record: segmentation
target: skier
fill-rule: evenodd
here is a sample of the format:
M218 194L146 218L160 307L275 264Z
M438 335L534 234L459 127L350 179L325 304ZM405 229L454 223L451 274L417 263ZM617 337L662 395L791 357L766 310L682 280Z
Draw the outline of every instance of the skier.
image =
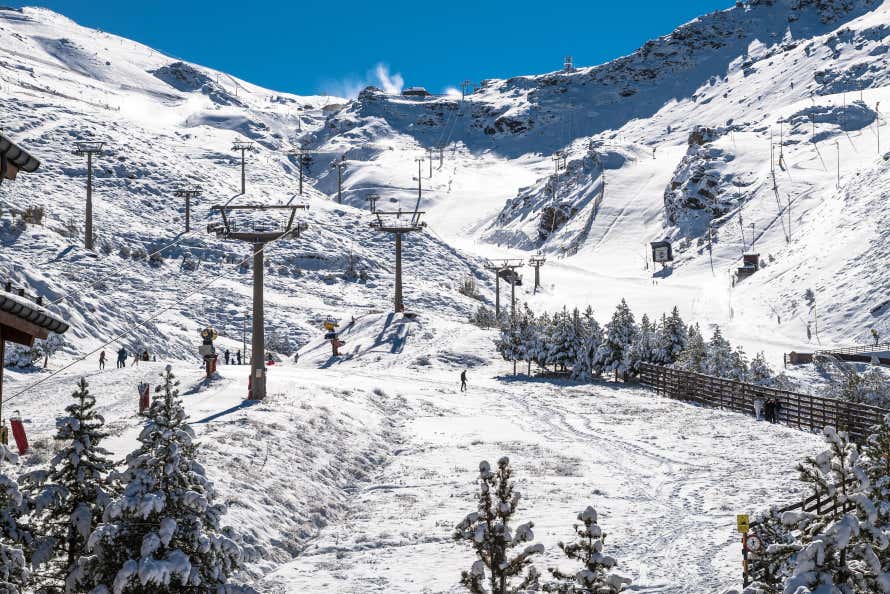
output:
M758 398L754 400L754 407L756 419L758 421L760 421L764 403L762 399Z
M298 363L299 359L299 352L296 352L294 355L294 362L295 364Z
M106 356L104 349L100 354L99 359L99 369L104 371L106 359Z
M133 355L133 359L131 364L131 368L132 367L138 366L141 356L137 353L139 352L134 352Z
M461 386L460 388L461 392L465 392L467 389L467 374L465 369L464 371L462 371L460 376Z
M230 353L228 349L227 348L224 352L224 360L226 365L229 365L230 359Z
M146 350L144 350L142 356L142 361L146 361L146 362L150 361L150 357L148 351Z
M237 364L238 365L240 366L242 363L242 357L240 349L239 349L236 354L236 358Z
M809 322L807 324L807 329L806 327L808 341L811 340L812 337L811 326Z
M126 366L127 352L123 346L117 351L117 368L125 368Z
M870 332L874 341L874 346L877 347L879 343L880 338L880 334L879 333L875 328L871 328Z

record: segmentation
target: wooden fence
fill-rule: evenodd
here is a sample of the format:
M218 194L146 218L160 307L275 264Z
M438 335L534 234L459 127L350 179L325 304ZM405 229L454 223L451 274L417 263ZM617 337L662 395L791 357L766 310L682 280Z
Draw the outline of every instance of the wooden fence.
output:
M814 354L824 354L829 355L848 354L881 353L890 352L890 342L886 342L875 345L864 345L849 347L816 350Z
M782 424L804 430L820 430L827 426L834 426L838 431L847 431L854 441L862 441L890 410L868 405L774 389L656 365L642 364L640 374L641 383L655 390L658 394L674 399L695 402L705 406L735 411L753 416L755 412L754 400L765 402L771 399L778 403L777 420Z

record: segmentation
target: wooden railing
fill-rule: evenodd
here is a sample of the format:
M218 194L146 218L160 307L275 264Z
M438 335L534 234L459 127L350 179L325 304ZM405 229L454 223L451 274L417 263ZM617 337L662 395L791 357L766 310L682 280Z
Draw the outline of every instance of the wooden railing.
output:
M825 354L829 355L842 354L882 353L886 352L890 352L890 342L886 342L875 345L863 345L850 347L834 348L830 348L817 350L814 354Z
M753 416L755 412L754 400L765 402L771 399L778 402L777 421L788 426L804 430L819 430L830 425L841 431L846 431L854 441L862 441L890 410L868 405L774 389L657 365L642 364L640 374L641 383L655 390L658 394L674 399L695 402L705 406L730 410Z

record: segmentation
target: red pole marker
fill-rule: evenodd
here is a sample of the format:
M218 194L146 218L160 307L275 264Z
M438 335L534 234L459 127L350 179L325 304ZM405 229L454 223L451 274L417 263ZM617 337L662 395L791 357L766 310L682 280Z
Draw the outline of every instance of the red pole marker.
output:
M19 453L23 455L28 451L29 447L23 423L20 416L16 416L10 419L13 434Z

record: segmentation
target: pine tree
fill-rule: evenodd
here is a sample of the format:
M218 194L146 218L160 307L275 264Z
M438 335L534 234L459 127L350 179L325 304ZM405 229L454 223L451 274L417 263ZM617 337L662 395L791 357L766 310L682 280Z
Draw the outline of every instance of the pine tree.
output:
M519 330L519 340L521 344L522 358L527 362L527 373L531 376L531 365L535 358L536 349L538 337L537 338L538 330L537 321L532 311L529 307L527 303L524 303L521 315L521 324Z
M632 346L630 358L630 371L635 374L639 373L640 364L653 362L656 358L656 332L647 315L645 313L641 318L637 340Z
M688 330L679 313L678 307L674 306L670 316L662 316L662 320L658 329L656 341L656 361L662 364L670 364L676 362L682 352L686 349L688 338Z
M616 376L627 372L632 365L631 356L631 347L636 342L638 331L633 315L623 297L615 311L610 322L606 326L606 336L598 352L597 361L606 372L615 372Z
M547 362L564 370L569 366L574 363L577 357L576 352L578 343L577 336L576 319L564 309L554 314L547 338Z
M887 542L890 535L890 415L885 415L878 426L874 427L863 448L865 472L868 479L868 498L874 504L875 518L867 517L867 529L863 531L866 541L862 547L862 557L872 570L864 577L870 591L890 593L890 547Z
M577 516L583 525L573 525L578 537L577 542L566 544L560 541L559 546L568 559L581 563L581 570L573 574L564 572L555 567L549 569L554 579L544 584L543 591L561 594L616 594L632 581L611 572L617 563L615 559L602 553L605 537L597 523L597 511L589 506Z
M516 594L537 587L539 574L531 564L534 556L543 553L543 544L526 544L534 539L532 522L525 523L512 530L510 524L521 498L512 481L512 470L507 457L502 457L498 462L497 470L493 472L487 460L480 463L478 503L477 511L470 513L455 528L454 539L471 543L478 558L469 571L462 572L461 584L473 594ZM511 551L521 546L522 550L511 557Z
M835 500L841 505L850 502L855 508L845 513L840 509L830 514L801 513L790 519L792 528L800 534L800 549L794 557L790 576L785 580L784 591L790 593L827 592L849 594L864 592L858 585L863 583L868 568L857 560L859 537L868 527L858 516L875 521L875 507L868 497L868 483L856 445L851 442L846 434L827 426L823 432L830 449L815 457L808 458L797 467L802 481L810 485L813 494L822 500Z
M772 369L766 360L763 352L759 352L751 362L749 368L748 381L754 384L764 386L772 386L774 373Z
M594 316L592 308L588 306L580 319L580 329L576 351L576 359L573 369L573 375L578 379L589 380L599 376L602 371L596 360L597 353L603 341L603 331Z
M0 443L0 594L20 594L29 584L30 575L23 546L28 544L30 536L20 522L20 517L23 510L23 497L16 480L5 472L4 466L17 464L18 458L4 445Z
M106 483L106 478L113 468L108 452L98 445L108 435L103 431L104 419L94 410L95 399L89 391L87 382L81 378L73 395L75 402L66 407L67 416L57 419L56 442L68 442L52 459L49 470L30 473L21 480L29 492L32 505L31 521L40 528L31 563L35 568L43 564L40 581L46 591L62 591L74 569L77 560L84 553L87 539L99 521L112 493Z
M705 362L707 355L707 351L705 343L698 324L688 326L686 346L676 360L676 367L688 371L700 373L704 372Z
M127 467L121 477L124 487L123 494L106 506L102 522L91 535L87 544L93 554L81 558L76 576L78 584L95 594L207 592L223 593L249 590L228 584L228 578L240 565L241 549L220 526L220 520L226 511L223 505L213 503L214 492L202 466L196 461L197 447L193 430L185 421L187 417L178 398L177 381L168 366L148 413L148 420L139 437L141 446L127 456Z

